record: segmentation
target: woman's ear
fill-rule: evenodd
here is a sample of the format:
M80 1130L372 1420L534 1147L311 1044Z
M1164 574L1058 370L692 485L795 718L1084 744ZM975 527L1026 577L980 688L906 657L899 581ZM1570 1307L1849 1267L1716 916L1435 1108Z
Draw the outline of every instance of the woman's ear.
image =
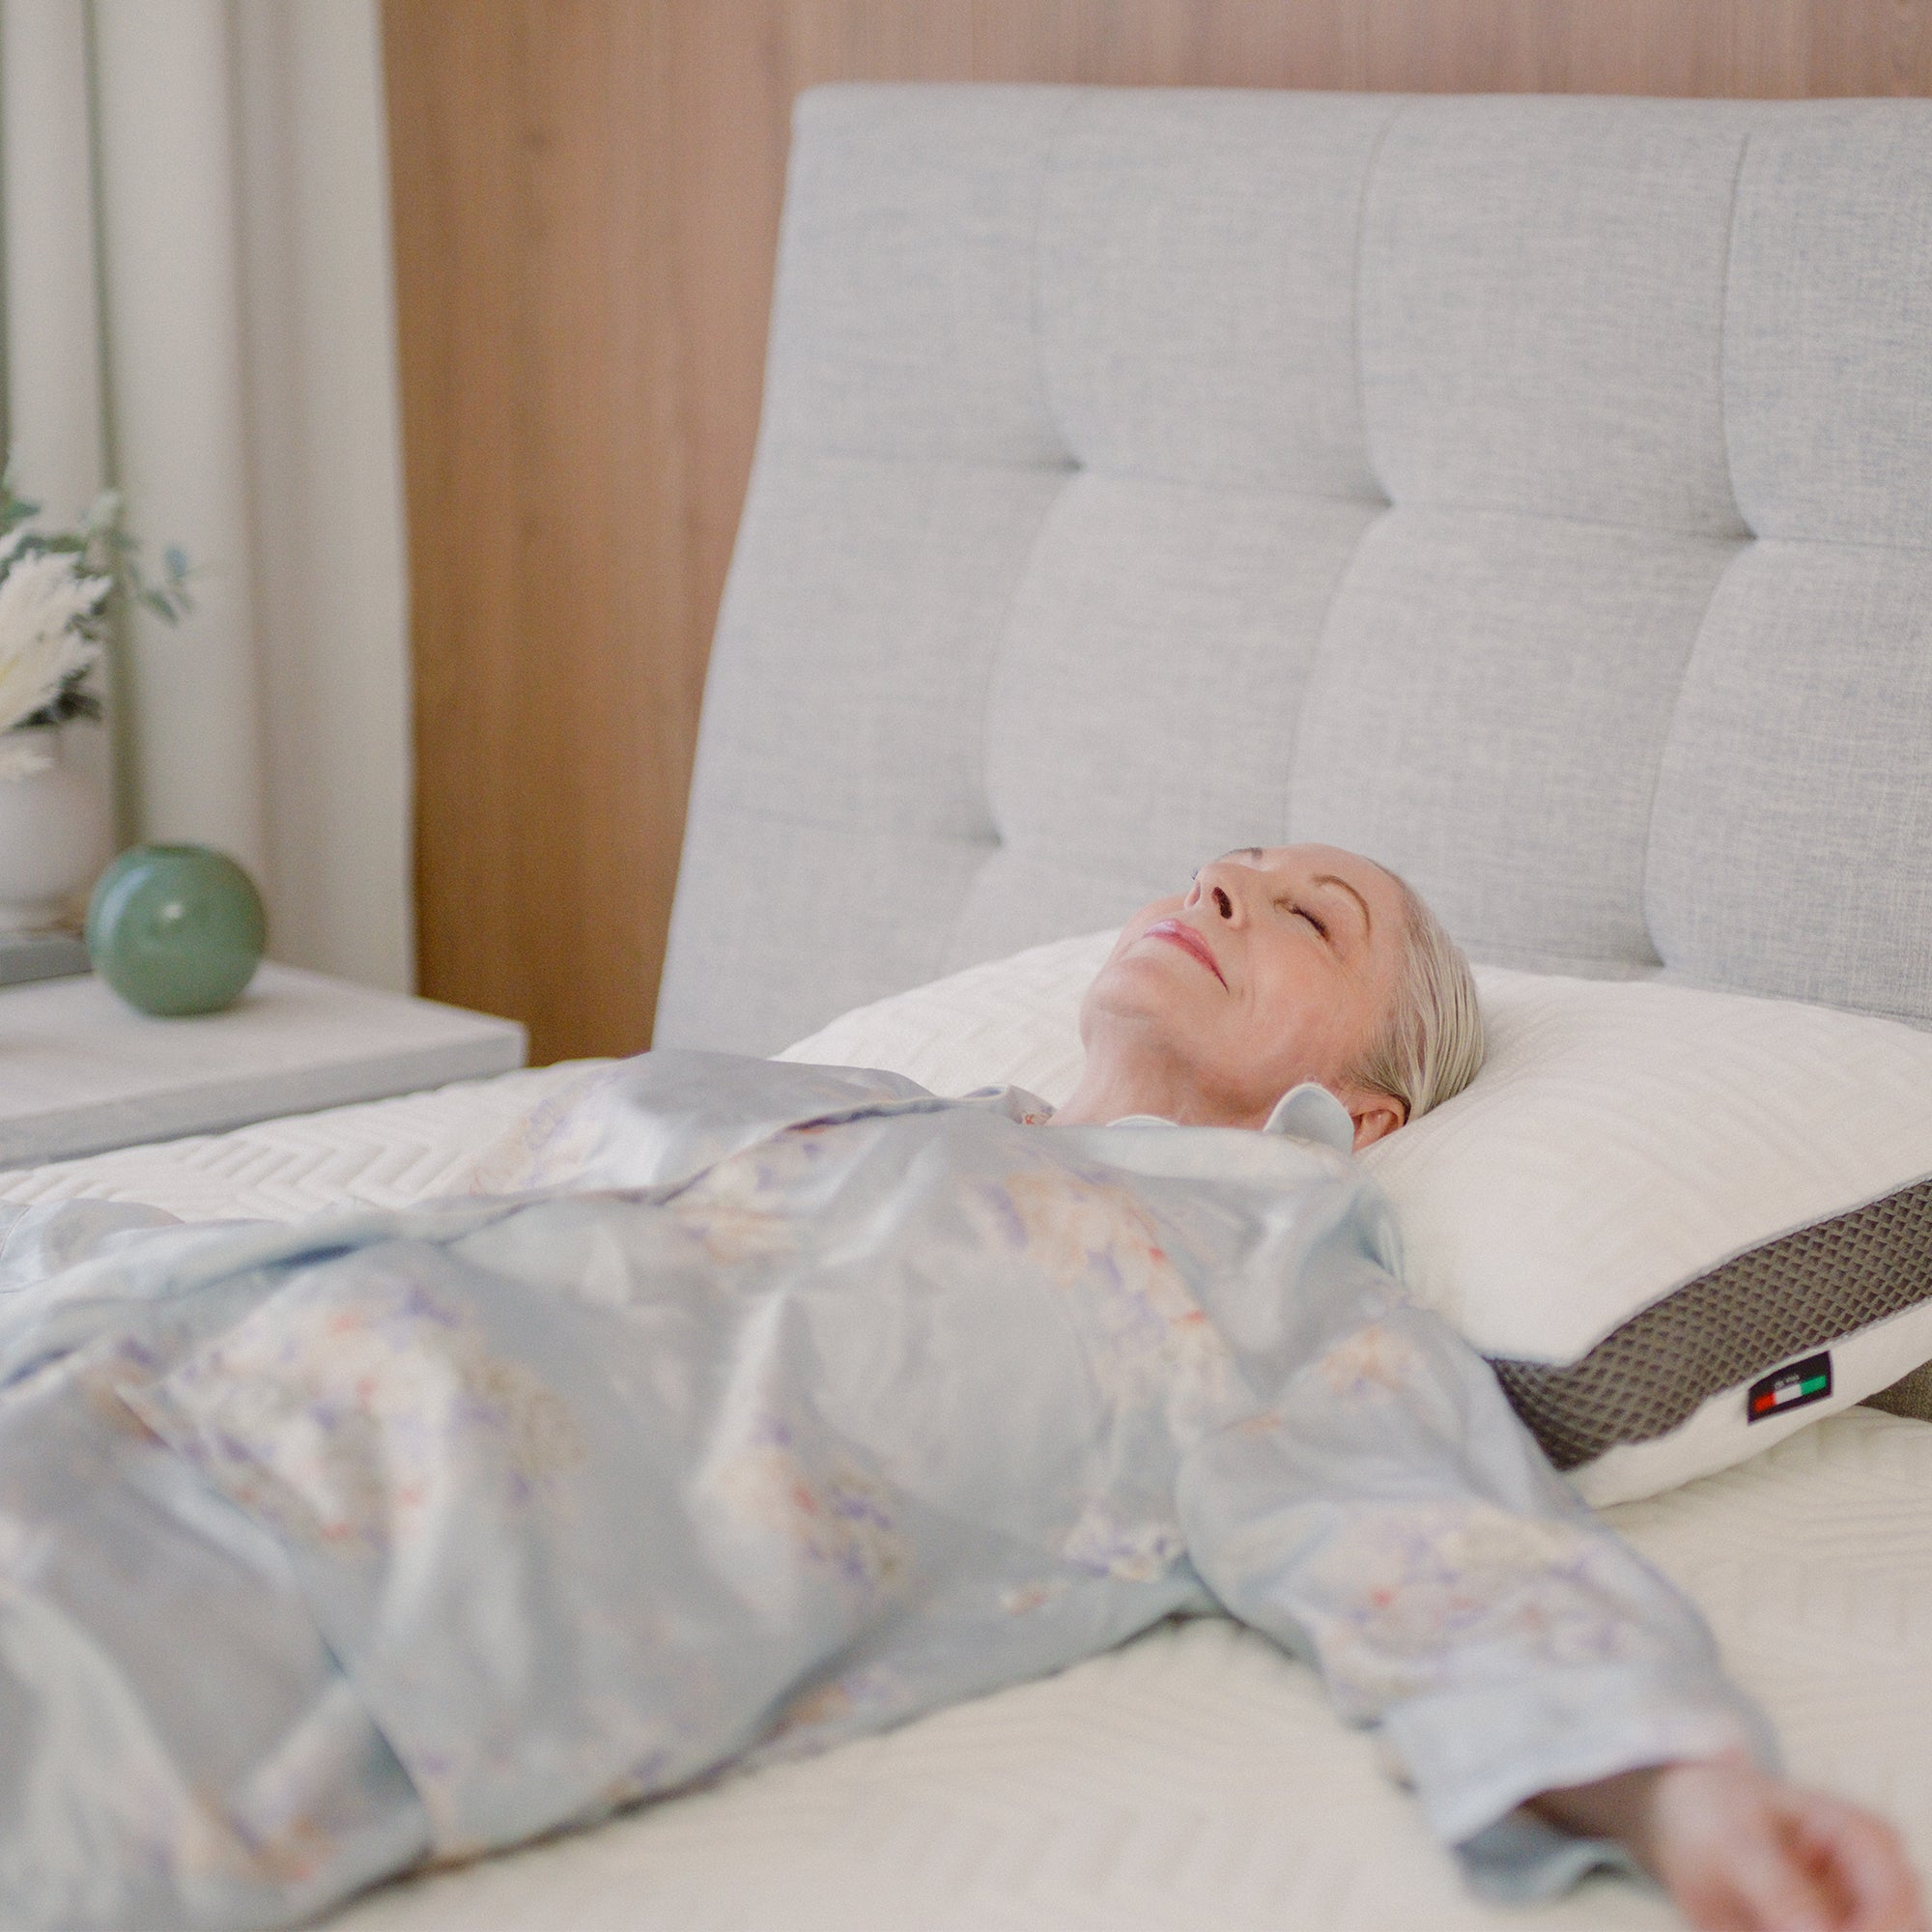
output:
M1355 1091L1341 1096L1350 1113L1354 1128L1353 1150L1359 1151L1405 1124L1406 1118L1406 1107L1402 1102L1387 1094Z

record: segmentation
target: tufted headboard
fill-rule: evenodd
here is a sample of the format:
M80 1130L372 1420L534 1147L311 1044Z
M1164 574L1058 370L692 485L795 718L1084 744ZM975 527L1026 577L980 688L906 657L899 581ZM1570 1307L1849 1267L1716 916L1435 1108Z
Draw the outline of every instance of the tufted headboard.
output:
M759 449L715 645L657 1039L767 1052L854 1004L1019 947L1114 922L1228 846L1320 838L1367 852L1406 874L1478 959L1596 976L1671 975L1932 1022L1932 103L1446 98L933 86L828 88L799 102Z

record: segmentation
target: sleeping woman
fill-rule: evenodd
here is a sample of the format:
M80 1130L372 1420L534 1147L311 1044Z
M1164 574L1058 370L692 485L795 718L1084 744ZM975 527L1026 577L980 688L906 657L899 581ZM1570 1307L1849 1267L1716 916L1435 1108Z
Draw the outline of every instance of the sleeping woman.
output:
M100 1204L10 1210L0 1264L0 1920L47 1927L227 1928L298 1922L387 1874L516 1842L757 1760L813 1749L1075 1662L1179 1611L1220 1608L1319 1669L1342 1719L1368 1727L1472 1883L1495 1895L1538 1896L1606 1861L1647 1867L1700 1927L1922 1929L1916 1882L1885 1823L1778 1778L1771 1738L1689 1604L1582 1508L1523 1432L1484 1362L1401 1291L1386 1208L1349 1155L1465 1085L1482 1055L1468 969L1412 893L1361 857L1307 846L1231 853L1131 921L1083 1004L1084 1078L1058 1114L1014 1089L942 1100L893 1075L664 1052L594 1071L541 1111L492 1166L496 1194L283 1225L184 1226Z

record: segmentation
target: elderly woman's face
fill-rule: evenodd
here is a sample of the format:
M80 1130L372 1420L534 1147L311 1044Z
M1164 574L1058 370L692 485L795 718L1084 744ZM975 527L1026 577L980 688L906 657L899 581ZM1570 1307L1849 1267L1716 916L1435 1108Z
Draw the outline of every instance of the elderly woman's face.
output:
M1080 1030L1089 1053L1130 1054L1141 1065L1158 1065L1167 1083L1193 1099L1193 1119L1260 1125L1283 1094L1305 1079L1327 1085L1354 1113L1358 1097L1347 1089L1389 1006L1402 952L1404 911L1398 884L1374 863L1335 847L1305 845L1237 850L1202 867L1186 894L1149 904L1129 922L1083 1002ZM1358 1144L1387 1127L1358 1125Z

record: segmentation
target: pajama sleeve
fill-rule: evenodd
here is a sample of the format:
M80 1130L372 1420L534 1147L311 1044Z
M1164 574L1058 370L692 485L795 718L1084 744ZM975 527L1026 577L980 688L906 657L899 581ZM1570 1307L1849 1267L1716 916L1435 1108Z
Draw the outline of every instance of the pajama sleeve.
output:
M1471 1884L1493 1896L1542 1896L1619 1855L1610 1846L1573 1838L1518 1807L1540 1792L1665 1761L1741 1747L1768 1765L1775 1751L1765 1719L1721 1672L1712 1636L1692 1605L1575 1497L1518 1420L1489 1367L1438 1318L1404 1301L1396 1285L1365 1259L1350 1257L1331 1275L1311 1345L1270 1406L1194 1444L1180 1468L1181 1519L1198 1574L1226 1609L1313 1662L1345 1719L1377 1728L1387 1758L1413 1789L1435 1834L1458 1850Z

